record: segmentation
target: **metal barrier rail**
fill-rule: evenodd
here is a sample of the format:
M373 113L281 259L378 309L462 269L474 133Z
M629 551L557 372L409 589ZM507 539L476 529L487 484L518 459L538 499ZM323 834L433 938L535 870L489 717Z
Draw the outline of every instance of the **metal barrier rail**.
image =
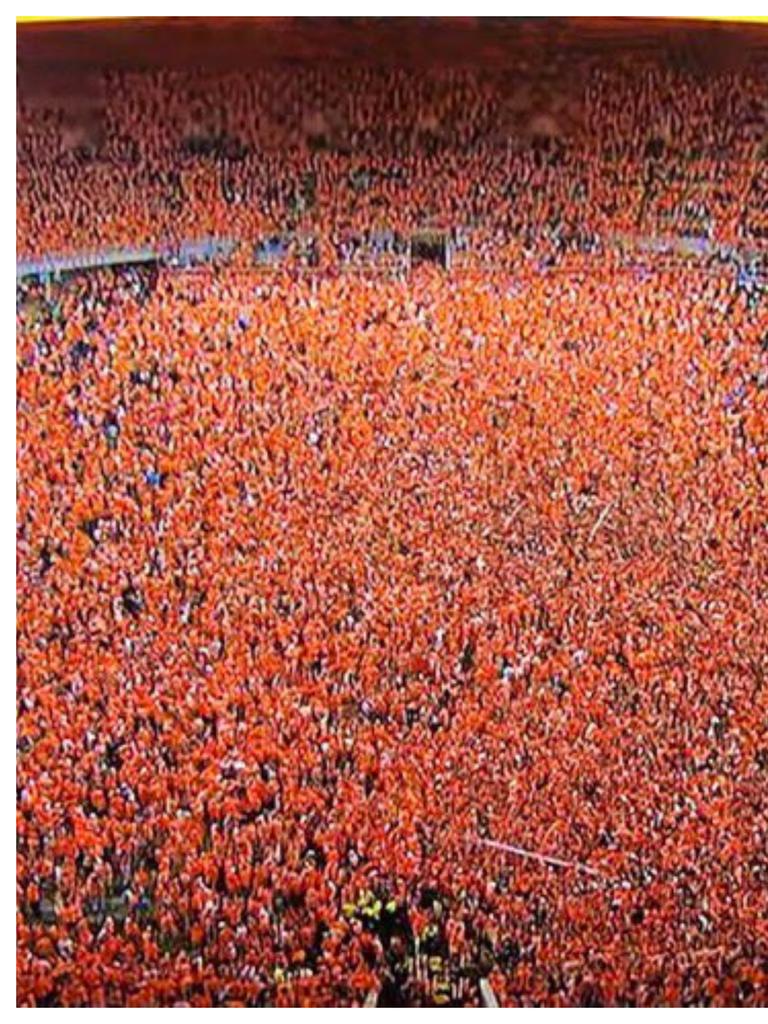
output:
M185 241L177 245L115 248L65 255L52 255L33 260L23 260L16 263L16 281L30 276L51 277L73 271L152 262L161 262L174 267L201 266L219 259L227 263L238 248L238 244L233 238L210 238ZM657 247L630 244L628 239L614 239L610 254L619 258L622 268L649 272L682 268L708 273L729 270L747 275L757 282L767 277L755 252L726 247L712 248L708 253L682 245L676 248L670 245L670 239L662 238ZM410 269L410 253L396 254L382 252L379 257L368 253L322 267L302 267L295 260L252 264L249 269L261 269L265 274L300 271L305 274L336 272L351 273L380 273L403 277ZM517 268L515 262L489 261L472 249L454 251L450 244L449 269L454 273L489 271L514 274ZM542 273L569 274L575 272L574 263L568 262L542 268ZM727 259L714 268L710 261L718 255ZM585 257L582 272L588 272L591 258ZM751 267L743 261L747 259L758 262Z
M50 276L71 271L158 261L164 257L162 251L151 247L145 248L112 249L95 252L82 252L68 256L51 255L38 260L28 260L16 263L16 280L29 276Z
M185 265L191 263L210 260L218 257L229 258L237 246L236 240L225 238L208 237L201 239L189 239L177 245L170 245L120 248L112 247L94 251L83 251L68 255L47 255L37 259L16 261L16 280L31 276L45 277L74 271L153 262L166 262L176 265Z

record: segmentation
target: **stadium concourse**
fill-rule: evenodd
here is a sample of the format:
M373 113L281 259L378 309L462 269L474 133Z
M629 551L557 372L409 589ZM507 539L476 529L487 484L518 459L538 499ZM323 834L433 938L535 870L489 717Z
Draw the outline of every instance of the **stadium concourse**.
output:
M622 69L590 61L573 111L559 107L513 140L495 72L339 67L197 75L189 71L107 72L101 130L68 147L65 117L49 106L19 104L17 258L30 262L17 281L18 502L17 999L21 1006L217 1006L480 1005L482 979L502 1005L764 1005L768 997L768 531L768 320L765 297L767 79L753 69L697 74L640 61ZM167 254L204 235L232 243L189 264ZM443 240L414 260L419 231ZM150 252L130 267L114 255L127 247ZM66 272L42 273L53 256L70 259ZM636 240L673 239L666 254Z

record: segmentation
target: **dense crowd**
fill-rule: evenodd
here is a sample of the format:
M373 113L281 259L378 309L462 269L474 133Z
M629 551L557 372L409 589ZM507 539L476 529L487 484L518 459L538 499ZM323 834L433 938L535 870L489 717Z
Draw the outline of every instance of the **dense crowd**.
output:
M757 1001L766 993L766 659L766 323L718 277L658 275L645 282L599 269L583 279L529 275L511 289L486 277L461 281L422 271L408 282L328 281L260 287L258 278L162 273L154 288L135 273L76 280L58 294L50 315L41 296L26 295L19 334L19 670L18 703L19 983L22 1002L359 1002L417 937L437 943L437 963L489 971L503 1001ZM483 837L586 862L605 877L582 877L477 846ZM369 891L408 922L384 936L355 909Z
M512 271L416 269L404 280L319 272L309 277L234 267L99 270L17 288L18 495L17 998L21 1005L360 1005L374 992L387 1004L477 1004L479 978L487 977L502 1005L764 1005L768 994L768 527L768 326L764 302L724 266L629 269L611 258L568 256L553 273L520 258ZM520 149L489 141L498 111L475 77L432 97L433 118L418 129L395 115L424 103L410 75L375 72L351 95L338 78L337 105L349 104L348 138L307 149L302 103L329 104L329 80L239 79L242 101L218 105L216 92L200 90L201 121L209 108L226 112L215 132L261 153L189 153L178 163L165 128L194 104L169 75L115 82L114 120L100 159L61 156L44 143L54 121L20 120L19 250L32 253L222 232L245 238L278 231L285 217L315 228L331 254L343 231L369 231L380 207L389 228L407 233L427 210L451 224L475 220L489 245L538 251L541 225L572 225L572 237L658 224L658 208L683 180L739 167L706 200L713 238L742 242L765 217L764 189L752 194L761 84L745 81L684 89L648 73L628 106L610 75L594 78L585 126L605 142L591 157L588 142ZM308 165L314 175L311 202L284 207ZM438 135L443 117L453 119L461 149ZM667 136L651 127L655 102L668 112ZM252 111L280 107L296 117L254 120ZM220 190L225 165L235 199ZM668 229L686 230L679 207Z
M176 73L107 76L102 131L80 150L66 150L60 113L20 108L17 243L20 256L220 234L248 243L283 232L317 237L324 265L340 260L344 245L383 228L404 235L423 224L473 227L476 248L491 252L497 262L555 239L559 248L582 251L619 234L691 234L730 244L745 244L767 238L765 139L768 105L765 76L725 74L702 81L653 67L634 71L585 70L583 91L573 99L569 131L519 121L518 100L497 75L458 70L424 73L389 70L291 70L203 77Z

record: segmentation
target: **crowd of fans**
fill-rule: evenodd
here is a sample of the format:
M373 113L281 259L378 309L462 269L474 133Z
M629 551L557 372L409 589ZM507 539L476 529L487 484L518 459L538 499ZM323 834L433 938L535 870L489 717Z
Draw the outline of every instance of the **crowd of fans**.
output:
M17 243L20 256L220 234L245 242L288 231L317 236L324 265L337 261L345 240L362 239L381 227L404 235L422 225L471 226L477 234L475 246L499 262L556 235L559 246L580 250L619 234L689 233L732 245L766 238L765 143L768 97L764 76L722 75L700 82L656 67L627 72L599 70L589 72L567 135L516 120L515 99L494 76L462 71L423 73L387 70L292 70L204 77L179 74L113 75L106 80L104 124L89 146L67 152L58 114L20 108Z
M199 141L180 157L171 134L196 101L172 75L115 81L107 142L88 158L55 151L55 119L20 118L18 249L27 255L211 234L251 239L283 231L287 219L318 237L320 271L305 277L239 267L106 269L20 285L17 298L18 500L17 1000L21 1005L361 1005L374 992L385 1004L478 1003L477 979L487 977L502 1005L764 1004L768 990L768 529L768 326L764 307L728 267L630 270L608 255L563 260L556 274L517 256L566 233L583 257L587 237L642 230L685 231L700 213L717 242L755 241L766 214L757 143L765 125L763 86L748 79L689 85L650 71L634 85L598 74L588 90L583 138L514 150L495 135L495 94L469 74L430 94L432 116L419 125L405 116L425 102L414 75L367 72L358 81L296 73L233 79L199 91L200 120L220 109L215 153ZM405 280L323 273L344 234L371 232L380 214L388 229L406 233L424 222L473 223L488 250L506 252L514 271L415 269ZM308 147L306 105L335 109L347 120L326 125ZM572 868L543 863L504 846L566 861Z

